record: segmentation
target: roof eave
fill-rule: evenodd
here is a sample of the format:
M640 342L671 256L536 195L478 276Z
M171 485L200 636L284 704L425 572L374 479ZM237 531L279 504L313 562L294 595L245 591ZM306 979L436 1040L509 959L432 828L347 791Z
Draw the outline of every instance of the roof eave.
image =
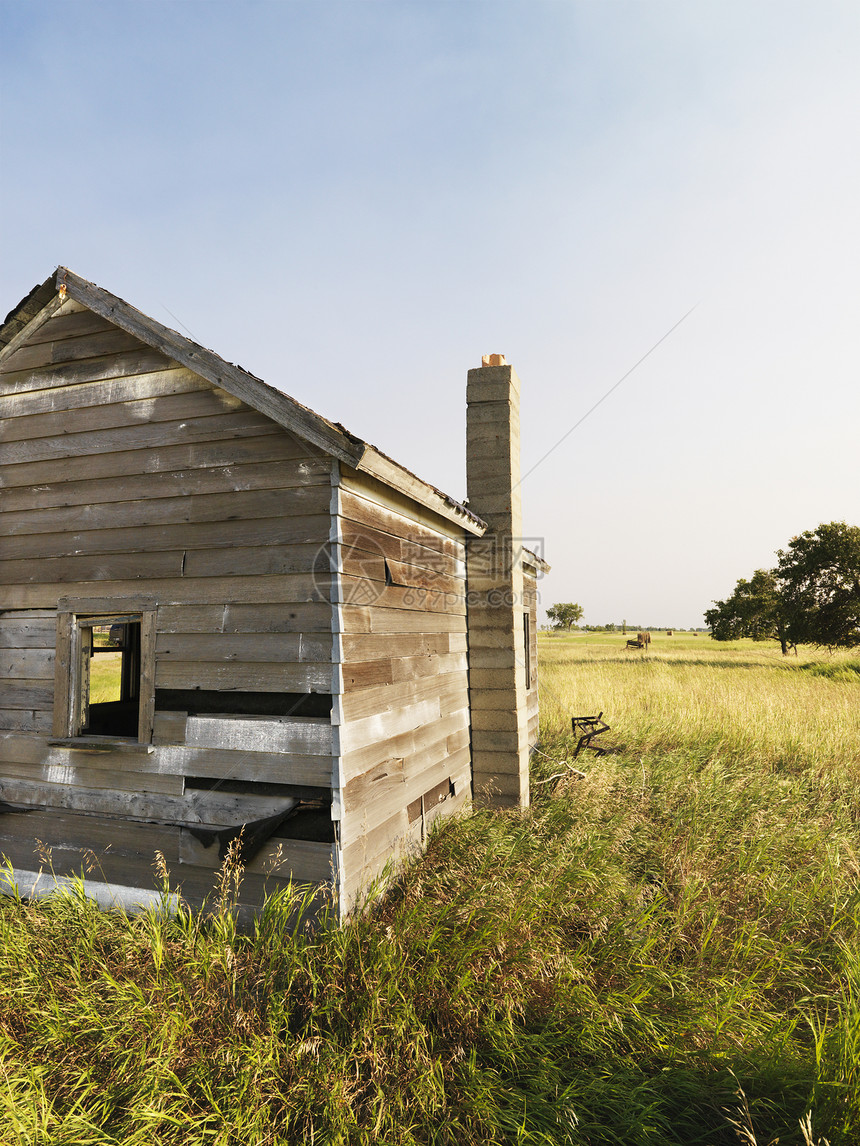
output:
M482 536L488 528L487 523L478 517L465 506L419 478L371 445L367 445L361 461L353 468L368 474L475 536Z

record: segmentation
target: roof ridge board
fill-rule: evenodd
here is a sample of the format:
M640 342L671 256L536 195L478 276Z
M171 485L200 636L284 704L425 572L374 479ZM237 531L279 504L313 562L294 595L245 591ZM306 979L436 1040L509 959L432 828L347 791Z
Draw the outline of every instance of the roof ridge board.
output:
M242 367L228 362L217 354L147 315L117 296L61 266L56 269L57 288L64 286L69 295L127 332L178 361L183 365L236 396L289 430L348 464L355 466L364 454L366 444L291 397L260 379Z

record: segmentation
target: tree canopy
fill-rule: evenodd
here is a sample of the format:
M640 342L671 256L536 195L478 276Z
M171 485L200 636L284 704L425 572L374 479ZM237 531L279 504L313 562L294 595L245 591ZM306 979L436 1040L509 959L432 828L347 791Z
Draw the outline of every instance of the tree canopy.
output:
M776 574L772 570L755 570L751 580L739 579L732 595L724 601L714 601L714 608L707 610L704 616L715 640L726 641L747 637L758 641L774 639L779 640L783 654L787 653L790 644L783 605L778 586Z
M821 646L850 648L860 645L860 527L847 525L843 522L831 522L793 538L785 550L777 551L778 563L776 571L793 641L816 644Z
M785 550L777 550L778 565L772 570L757 570L749 580L740 579L730 597L705 612L705 619L715 640L732 640L747 636L755 640L778 639L784 654L799 643L848 648L860 645L860 527L847 525L844 521L823 524L792 539Z
M570 631L571 627L583 617L583 607L578 604L569 602L555 604L547 608L547 617L552 623L554 628Z

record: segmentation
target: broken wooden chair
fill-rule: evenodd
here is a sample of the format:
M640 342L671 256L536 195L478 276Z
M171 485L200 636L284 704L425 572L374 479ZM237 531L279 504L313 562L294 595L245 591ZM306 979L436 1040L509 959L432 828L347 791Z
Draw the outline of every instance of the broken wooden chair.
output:
M582 750L587 748L594 752L598 757L619 751L617 748L613 748L593 743L595 738L610 730L610 726L602 720L603 713L602 711L596 716L572 716L572 728L574 733L580 733L579 739L573 758L577 758Z

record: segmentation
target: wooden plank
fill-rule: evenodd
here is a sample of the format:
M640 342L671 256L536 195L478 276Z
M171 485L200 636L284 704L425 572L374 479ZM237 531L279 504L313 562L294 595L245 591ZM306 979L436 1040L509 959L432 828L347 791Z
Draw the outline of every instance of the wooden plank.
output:
M465 586L458 587L458 591L442 592L420 588L408 588L371 581L365 577L357 577L345 572L341 577L343 605L355 604L364 607L371 605L377 609L408 609L432 614L443 613L466 615Z
M445 551L424 544L420 538L397 536L374 527L359 524L341 517L339 521L340 541L346 553L369 553L379 558L383 557L392 562L440 572L448 576L465 577L465 546L461 555Z
M109 528L76 533L58 532L17 535L9 544L9 557L33 559L69 557L80 554L145 553L169 551L198 551L197 558L205 569L205 556L215 550L240 548L247 560L254 560L247 548L287 546L294 559L280 562L268 572L291 571L295 572L312 571L317 564L316 558L324 542L328 519L320 514L217 522L163 524L125 528ZM240 565L238 572L253 568L265 572L265 563L258 565ZM184 576L194 576L195 561L184 566ZM117 505L117 519L122 520L121 511ZM220 558L212 557L216 567Z
M139 741L144 744L149 744L152 738L155 706L156 614L155 609L145 609L142 613L140 632L140 690L138 736Z
M248 751L284 753L319 756L332 755L332 727L330 721L324 718L299 717L283 718L223 716L207 716L187 717L185 743L190 746L204 748L241 749Z
M427 591L415 594L415 604L407 603L407 607L422 607L425 600L446 602L449 595L454 602L465 596L466 586L464 577L452 577L437 571L392 561L354 550L343 551L341 568L343 572L359 580L377 582L373 590L383 596L387 587L411 588ZM393 579L394 585L390 586L389 577Z
M5 452L5 463L11 465L60 458L78 457L129 450L157 448L161 443L188 442L223 437L258 435L265 432L267 424L265 417L253 411L240 411L232 414L223 413L185 419L174 422L141 423L103 430L87 431L9 443Z
M49 649L53 652L55 640L55 615L38 618L14 619L0 613L0 649Z
M432 723L440 718L441 707L438 698L427 698L394 711L374 714L341 726L340 731L341 750L344 755L372 743L379 743L397 735Z
M131 890L133 900L133 890L160 891L155 869L155 846L150 854L123 855L107 849L91 855L89 850L65 848L54 845L51 849L51 872L58 877L83 875L86 879ZM170 889L195 909L205 902L211 907L217 899L219 874L216 869L174 862L168 864ZM263 904L267 896L286 886L288 882L276 874L261 874L248 870L243 875L238 894L238 903L256 910ZM8 858L17 871L39 870L39 858L31 842L10 840L1 842L0 852ZM125 826L118 819L114 833L120 834ZM50 878L47 871L42 880Z
M54 680L54 648L48 649L31 648L29 649L0 649L0 679L27 678L35 680Z
M89 849L97 853L108 848L117 856L145 856L150 863L156 850L160 850L169 864L177 863L179 858L179 843L181 827L144 823L95 815L36 809L22 815L8 815L0 817L0 836L5 842L19 841L32 847L34 839L49 840L54 847L65 849Z
M396 735L392 735L381 741L368 743L361 749L344 751L341 764L344 784L378 764L392 757L399 757L405 760L412 758L444 742L448 753L456 752L463 747L462 739L464 731L468 735L469 721L468 709L462 709L445 715L438 720Z
M132 754L134 771L166 777L205 777L215 780L240 780L330 789L332 780L332 759L329 753L311 754L251 751L247 749L203 748L160 743L152 753ZM0 733L0 760L23 764L43 764L58 768L70 766L76 762L81 767L103 770L116 770L129 767L129 755L118 752L87 750L60 746L49 746L46 735L35 735L10 730ZM177 728L177 718L186 714L157 713L155 724L160 736L167 735L170 728Z
M28 733L35 733L52 732L52 714L50 710L28 709L13 709L0 707L0 729Z
M60 402L55 410L37 413L20 413L0 423L0 440L10 443L83 433L119 430L145 422L149 424L177 422L181 420L250 413L238 399L221 390L203 384L192 389L180 389L176 392L108 403L106 397L96 405L78 407L70 404L65 409Z
M156 661L156 687L162 689L207 689L251 692L276 692L327 693L331 691L332 671L331 663L280 663L258 662L252 664L230 663Z
M244 780L259 783L273 783L327 789L332 787L332 757L325 755L309 755L273 753L215 748L198 748L186 746L163 746L147 758L157 770L193 778L202 777L218 780Z
M58 808L65 811L92 812L135 820L207 825L215 827L234 826L275 815L284 810L287 798L238 795L216 791L190 790L182 797L159 793L121 792L106 790L79 789L65 785L32 782L0 776L0 797L11 803Z
M395 634L346 634L341 636L341 650L344 664L352 664L370 660L433 655L451 651L452 646L451 642L462 639L459 634L416 633Z
M454 672L468 670L468 662L466 653L438 654L409 657L400 656L386 660L374 659L363 662L344 661L343 672L345 691L360 690L382 684L391 684L403 682L413 682L426 677L438 677Z
M45 580L65 585L88 581L133 578L137 581L182 576L182 552L150 553L117 553L86 555L78 557L45 558L35 562L30 559L0 561L0 585L20 585Z
M340 701L344 719L350 721L374 714L398 709L414 700L435 698L448 707L460 708L467 704L468 692L468 675L462 671L438 677L427 677L414 681L368 688L363 690L345 692Z
M111 323L104 318L86 309L69 312L64 308L61 314L56 313L30 334L26 340L28 345L36 345L40 343L58 341L65 338L104 332L116 329ZM56 297L57 304L62 305Z
M60 507L124 503L140 499L188 497L206 494L258 490L287 490L314 485L329 486L328 464L314 459L214 467L163 473L127 474L121 464L129 455L106 455L103 461L109 461L122 476L119 482L115 476L93 480L67 481L62 475L55 481L21 487L3 486L9 470L0 470L0 488L4 489L0 503L0 529L4 513L30 511Z
M386 865L390 862L394 864L392 874L396 872L398 862L407 856L413 856L420 852L421 822L409 826L405 813L398 812L387 821L357 839L342 851L340 884L342 909L348 912L361 903L363 895L370 883L381 874ZM470 797L465 791L442 803L435 815L452 815L462 810Z
M169 633L159 632L156 648L159 661L168 660L253 663L258 661L269 662L330 662L332 654L332 639L330 634L319 635L298 633Z
M62 364L114 354L141 350L141 341L124 331L115 328L97 333L78 337L61 339L54 342L23 346L4 359L2 366L4 374Z
M184 496L213 490L232 489L277 488L312 484L312 473L320 467L327 484L331 464L330 460L300 456L292 440L273 424L259 434L236 438L217 438L196 442L167 443L154 450L141 450L1 466L0 485L5 490L3 504L8 500L10 509L31 508L29 504L13 504L13 491L20 502L33 487L45 487L49 493L54 486L68 487L70 504L133 499L142 496ZM246 466L268 462L293 463L299 473L296 481L289 472L270 481L243 480ZM99 495L99 482L103 491L113 487L113 494ZM123 475L123 486L117 489L116 474ZM222 471L228 480L221 482L217 470ZM56 504L52 497L47 504ZM214 472L198 474L199 470ZM88 496L78 495L79 489Z
M344 519L344 528L348 530L347 521L356 526L389 534L396 538L407 539L413 544L421 545L456 559L464 559L464 534L433 515L422 516L419 508L406 499L398 503L398 509L386 496L380 501L380 494L375 492L372 499L364 495L366 491L354 492L347 486L345 480L340 492L339 516Z
M26 624L30 622L43 622L47 621L53 623L56 617L56 611L52 609L30 610L21 610L9 609L4 611L0 615L0 624L7 622L12 623L19 623Z
M272 838L244 869L249 874L273 874L282 879L290 879L302 883L331 881L336 863L336 854L332 843ZM180 861L212 870L221 866L217 843L206 847L187 830L181 828L180 841Z
M199 494L194 497L158 497L129 502L108 502L71 508L65 507L2 514L4 536L11 537L41 533L64 533L72 523L77 534L94 530L145 526L210 522L221 523L244 520L316 517L316 521L299 523L292 527L287 520L283 527L285 540L295 541L313 531L308 540L318 540L320 528L327 532L329 494L325 486L309 486L288 490L254 490Z
M102 379L168 370L179 365L160 352L148 347L139 346L132 351L120 354L108 354L101 357L58 366L28 367L21 369L12 369L4 362L0 367L0 394L31 392L46 388L52 389L97 381Z
M389 762L377 766L361 777L354 779L344 791L344 813L341 823L341 840L343 848L347 848L364 833L372 832L376 827L427 792L449 780L462 787L470 772L470 753L468 747L452 755L445 752L444 743L438 742L420 758L404 761L404 774L398 783L396 778L387 782L379 777L391 770ZM428 803L426 811L434 805Z
M304 574L311 576L320 565L321 539L318 533L313 544L294 543L215 549L188 549L184 565L184 574L189 577L222 577L246 574L263 575ZM327 554L323 554L324 565L321 580L322 584L327 586L329 579Z
M159 611L159 631L165 634L307 634L312 643L318 633L329 636L331 629L331 605L321 602L308 604L264 604L182 605L162 607Z
M188 713L183 712L162 712L154 712L152 744L157 745L185 745L185 730Z
M403 633L424 634L428 632L466 634L466 614L452 614L434 613L431 620L426 613L409 610L383 609L378 610L353 604L344 604L340 610L343 633L391 635Z
M48 683L43 679L30 680L26 679L18 679L9 681L0 679L0 710L7 709L40 709L46 711L51 710L53 706L53 685Z
M182 777L156 773L132 771L127 767L118 768L88 767L73 760L67 763L22 764L4 761L2 765L2 779L27 781L37 784L67 785L76 789L112 790L130 792L165 793L181 797L184 790L184 781ZM75 752L73 757L86 756L87 762L100 763L101 753L85 754Z
M278 576L211 578L164 578L148 587L157 590L159 604L221 604L226 601L242 604L298 604L324 601L325 586L319 580L303 574ZM1 607L24 609L56 606L57 599L69 593L69 583L48 582L43 584L21 584L8 587L0 594ZM140 592L142 583L136 579L82 582L74 587L80 595L127 597Z
M27 735L14 731L2 731L0 735L0 763L35 764L42 762L46 758L48 751L46 737L41 735Z
M4 394L0 390L0 417L20 421L39 415L89 407L95 408L146 399L151 400L168 396L212 389L208 382L179 366L172 369L127 377L106 379L93 383L83 383L73 387L49 388L22 394ZM7 426L3 428L8 440L35 435L20 432L20 426ZM47 423L36 422L40 428Z

